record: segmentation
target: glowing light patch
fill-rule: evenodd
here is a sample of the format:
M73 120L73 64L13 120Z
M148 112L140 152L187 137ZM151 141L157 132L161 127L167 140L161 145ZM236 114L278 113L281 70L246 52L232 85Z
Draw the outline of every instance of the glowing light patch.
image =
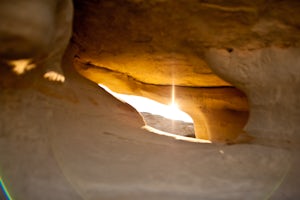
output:
M57 73L59 72L52 71L48 71L50 72L46 72L43 76L44 78L50 81L64 82L65 81L65 77L61 74Z
M174 138L174 139L179 140L191 142L198 143L205 143L209 144L212 143L208 140L206 140L194 138L187 137L174 134L162 131L146 125L146 126L142 127L145 129L153 133L160 135L162 135Z
M126 95L114 92L110 90L110 89L103 85L99 84L100 88L101 87L114 96L119 99L126 102L127 103L134 107L137 111L142 112L146 112L150 113L154 115L160 115L166 118L174 120L179 120L190 123L194 123L191 117L187 114L180 110L175 102L174 97L175 93L174 92L174 88L172 88L172 103L169 105L165 105L152 100L147 98L138 96L130 95Z
M0 199L3 200L1 199L6 200L12 200L12 199L5 186L4 183L0 177Z
M35 64L33 64L31 63L31 59L20 59L22 60L18 60L10 61L9 64L13 66L13 72L14 72L19 75L23 74L27 71L31 70L31 69L35 68Z

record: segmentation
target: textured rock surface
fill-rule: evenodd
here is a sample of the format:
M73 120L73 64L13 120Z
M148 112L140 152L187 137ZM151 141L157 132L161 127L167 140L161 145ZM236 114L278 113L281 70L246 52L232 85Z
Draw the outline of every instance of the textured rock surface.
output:
M236 51L229 53L223 50L212 49L206 53L212 68L223 77L233 83L244 91L247 95L249 99L251 107L250 119L245 129L258 139L270 144L271 143L291 145L300 143L300 89L300 48L277 48L273 47L253 51L249 50L240 51Z
M203 54L202 49L197 47L201 42L199 32L201 28L200 16L195 13L194 17L186 21L186 17L191 17L186 7L181 5L194 6L192 2L186 4L185 1L176 1L152 2L142 1L137 3L128 1L75 1L76 12L74 25L75 37L75 41L79 46L81 51L79 55L82 61L86 62L128 75L139 81L152 84L163 85L170 85L173 81L175 85L194 86L210 86L229 85L211 72L211 70L199 55Z
M17 76L7 68L0 67L0 175L14 199L79 199L214 199L300 199L299 150L299 37L299 2L291 0L283 1L228 1L216 0L202 1L140 0L92 1L76 1L77 8L88 9L78 14L75 22L81 29L75 27L75 52L69 51L64 63L67 80L63 85L50 83L42 79L43 69L38 68L22 76ZM222 130L221 139L236 137L246 118L248 107L245 96L212 73L208 66L224 79L245 92L250 102L250 118L246 130L255 137L252 144L225 145L189 143L153 134L140 127L144 125L140 115L128 105L118 101L95 84L78 75L72 65L73 54L76 54L75 63L78 70L93 81L111 82L111 86L124 91L137 93L164 102L170 102L171 84L175 82L178 100L185 110L195 109L189 113L199 113L199 124L206 124L201 137L220 139L214 130ZM156 73L159 79L148 78L155 70L146 67L148 80L161 81L161 86L155 83L145 84L140 70L127 66L122 68L122 62L130 58L128 63L141 54L146 57L137 57L135 62L140 64L151 55L159 60L153 63L163 69L163 74ZM177 76L175 80L162 76L170 69L162 67L169 62L169 58L183 64L175 67L181 72L187 72L182 78ZM144 34L153 33L160 29L161 36L155 36L150 42ZM190 62L193 73L182 66ZM127 68L133 70L132 74L125 73ZM101 24L103 29L91 26ZM221 123L215 125L209 118ZM106 66L98 65L102 59ZM89 18L93 16L104 16L100 18ZM196 101L186 101L187 97ZM116 68L106 69L107 65ZM200 83L195 87L190 87L196 83ZM94 5L100 5L101 10Z
M243 93L232 87L211 88L191 87L185 87L175 86L176 100L177 103L180 107L180 109L187 113L193 118L196 137L203 139L208 139L217 142L221 142L234 140L237 136L243 132L242 129L245 124L248 117L248 103L246 98ZM171 104L172 86L163 86L141 83L132 78L120 73L118 73L101 69L89 64L78 62L78 58L75 59L76 68L84 75L95 82L103 84L110 87L114 91L120 93L130 94L143 96L165 104Z
M210 144L189 143L154 134L142 129L143 121L137 112L127 105L118 101L94 84L80 76L74 71L69 61L64 63L65 68L66 82L62 85L50 83L41 78L42 70L36 69L18 78L5 68L1 68L0 119L0 174L14 199L60 199L64 200L95 199L173 199L263 199L271 197L275 199L294 199L299 197L299 175L298 170L299 156L290 149L251 144L227 146Z
M127 1L115 0L110 2L102 1L75 1L76 12L75 19L75 41L80 47L80 57L82 61L89 62L97 66L124 73L142 82L161 85L170 85L173 81L175 85L190 86L223 86L228 84L212 73L206 62L203 60L206 49L211 48L221 48L231 52L234 48L251 49L257 49L272 45L281 46L298 46L300 37L298 27L300 23L299 14L299 2L293 0L287 1L276 1L268 2L259 0L251 1L204 1L192 0L188 1L182 0L174 1L170 0L160 1Z
M248 116L247 98L239 91L212 73L204 59L204 54L208 44L215 46L215 44L210 44L213 35L205 33L205 31L212 32L213 27L203 27L204 14L199 12L207 9L207 5L191 1L187 3L183 1L167 1L154 3L122 1L113 1L109 3L102 1L85 1L76 3L76 12L74 26L74 41L77 45L77 56L75 64L80 73L97 83L104 84L116 92L139 95L167 104L171 102L171 85L176 85L176 101L182 110L186 112L193 118L195 125L195 132L197 137L214 141L224 141L233 140L242 132ZM221 39L226 40L226 37Z
M217 77L208 67L212 67L221 77L237 86L248 95L252 106L250 122L247 127L248 132L256 136L256 132L280 132L292 124L293 128L299 119L297 111L297 103L290 104L289 112L285 112L285 106L279 111L271 111L281 109L277 104L284 100L276 100L285 97L292 93L291 100L296 103L298 98L299 73L297 61L298 53L296 49L299 45L300 2L294 1L241 1L237 2L229 1L169 1L120 1L116 0L108 3L104 1L76 1L75 29L74 40L78 48L76 63L77 68L83 75L96 82L101 83L119 92L141 95L166 103L171 101L164 98L170 92L157 86L175 84L178 91L176 97L182 109L193 117L195 124L195 130L197 137L217 141L233 140L243 132L242 128L245 124L247 119L247 101L240 91L236 91L227 83ZM273 116L271 121L260 108L262 103L265 110ZM290 84L295 84L294 89L284 89ZM281 120L280 116L284 111L288 116ZM223 102L214 103L222 95ZM275 124L285 124L275 129ZM274 87L281 83L286 86ZM285 58L293 60L285 63ZM288 72L283 72L288 64ZM284 56L289 53L293 57ZM276 80L279 74L283 76ZM277 62L282 63L280 67ZM128 82L137 82L133 84Z
M154 128L165 132L172 133L178 135L191 137L195 137L194 128L193 123L188 123L183 121L177 120L173 120L165 118L159 115L154 115L150 113L145 112L141 112L142 117L143 117L146 124Z

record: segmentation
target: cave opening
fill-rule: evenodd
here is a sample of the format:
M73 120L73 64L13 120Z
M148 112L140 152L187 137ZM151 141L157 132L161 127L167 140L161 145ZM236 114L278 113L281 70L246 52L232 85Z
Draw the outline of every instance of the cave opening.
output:
M127 103L133 107L140 113L144 120L147 128L149 130L152 132L161 133L166 133L163 135L167 135L171 136L173 134L185 137L195 138L195 133L194 129L193 120L187 113L183 112L177 104L175 99L174 90L172 92L172 97L169 104L167 105L161 103L145 97L140 96L123 94L115 92L110 89L105 85L99 84L99 86L118 99L122 101Z

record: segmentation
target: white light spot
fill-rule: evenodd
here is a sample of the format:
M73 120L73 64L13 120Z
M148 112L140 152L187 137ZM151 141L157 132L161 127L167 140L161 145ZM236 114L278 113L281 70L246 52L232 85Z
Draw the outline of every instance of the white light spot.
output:
M65 81L65 77L62 75L54 71L48 71L50 72L46 72L43 77L48 80L51 81L63 82Z
M199 143L212 143L208 140L206 140L194 138L187 137L174 134L162 131L146 125L146 126L142 127L145 129L153 133L166 136L171 137L177 140L181 140L190 142Z
M14 72L19 75L23 74L27 71L31 70L31 69L35 68L35 64L31 63L31 59L20 59L22 60L18 60L10 61L9 64L13 66L13 72Z
M127 95L116 93L110 90L110 89L103 85L99 84L100 88L101 87L117 98L129 104L134 107L137 111L142 112L146 112L150 113L154 115L160 115L166 118L174 120L180 120L189 123L193 123L193 121L191 117L187 114L179 109L177 104L172 100L173 102L169 105L162 104L147 98L138 96L131 95Z

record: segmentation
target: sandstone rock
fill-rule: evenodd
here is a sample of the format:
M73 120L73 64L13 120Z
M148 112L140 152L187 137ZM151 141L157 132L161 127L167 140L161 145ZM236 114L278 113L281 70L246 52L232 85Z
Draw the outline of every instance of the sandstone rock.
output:
M280 89L272 83L277 81L278 74L284 74L283 67L269 63L283 62L283 57L285 50L294 56L295 63L291 63L292 68L284 78L283 84L298 84L297 55L297 50L286 50L299 48L300 3L292 0L267 2L258 0L254 1L188 1L121 1L116 0L109 3L101 1L75 1L76 7L74 41L78 47L76 63L78 70L85 76L98 83L104 83L110 88L119 92L145 96L168 104L170 99L164 99L169 89L160 89L164 86L176 85L182 109L193 117L195 124L195 130L197 137L219 141L233 140L243 132L242 128L247 120L247 101L240 91L230 88L229 82L241 89L251 100L251 117L246 130L253 135L257 136L256 132L282 132L298 120L298 113L291 108L297 104L293 103L286 113L289 124L279 119L269 120L260 108L262 104L272 110L277 109L282 106L273 106L272 99L279 104L280 99L291 93L295 96L290 99L298 99L296 89ZM218 104L214 105L217 92L226 99L225 105ZM200 96L203 90L211 92L210 98L203 101L207 96ZM279 120L286 124L274 129ZM212 72L210 67L227 82L223 81ZM273 111L268 111L272 116L286 116L281 114L272 115ZM229 103L232 99L239 99L239 102ZM269 81L264 82L265 76L270 76ZM272 85L269 92L266 85ZM286 109L284 105L280 114ZM131 81L137 82L132 85ZM144 87L149 89L139 89Z
M190 123L178 120L174 120L168 119L159 115L154 115L150 113L145 112L141 112L141 116L142 115L144 119L146 124L149 126L162 131L178 135L189 137L195 137L194 128L193 123Z
M18 199L42 199L46 200L59 199L64 200L99 199L155 199L159 200L204 199L242 199L246 197L250 199L261 199L271 197L277 199L289 198L293 199L299 196L298 184L299 170L299 155L288 149L258 145L235 145L231 146L211 144L188 143L163 136L156 135L141 128L143 121L137 112L129 106L117 100L93 83L78 75L71 64L72 50L63 64L66 77L66 81L63 85L51 84L43 79L40 75L44 72L38 68L22 76L17 76L5 68L1 68L0 85L1 89L0 98L1 111L0 116L0 174L13 198Z
M237 2L223 1L202 1L192 0L188 2L181 0L175 2L171 0L161 1L112 1L108 3L104 1L80 1L75 1L77 6L75 18L74 40L80 48L80 57L83 62L90 62L97 66L124 73L142 82L161 85L170 85L173 81L176 85L193 86L223 86L228 84L213 74L204 59L205 51L210 48L219 48L231 51L235 49L256 49L266 47L271 45L283 47L299 45L299 29L300 20L298 15L300 8L299 2L292 0L284 1L274 1L270 3L258 0L249 2L245 0Z
M75 64L80 73L91 80L105 85L116 92L144 96L166 104L170 104L171 85L176 85L176 100L182 110L191 115L195 124L195 133L198 138L224 142L228 140L234 140L239 134L244 133L242 129L246 122L248 115L247 99L242 93L212 73L204 59L204 53L208 46L220 45L215 42L212 33L215 29L214 25L205 24L208 4L180 1L160 1L149 3L144 1L134 2L127 1L99 2L77 1L75 4L76 10L74 26L74 41L78 48ZM228 20L235 16L239 9L227 12L229 16ZM228 43L228 33L220 38L220 43ZM219 11L215 11L210 18L216 17L220 18ZM250 6L250 14L252 17L252 7ZM237 26L245 27L239 22ZM213 22L219 23L214 18Z
M67 52L64 67L67 79L64 85L51 84L42 79L43 69L37 68L22 76L17 76L7 68L0 67L0 174L14 199L59 199L63 200L96 199L243 199L299 199L299 147L299 46L300 2L292 0L252 1L192 0L188 1L156 0L152 1L136 0L121 0L107 1L91 0L87 1L75 1L76 12L74 42L77 49ZM252 144L225 145L189 143L153 134L141 128L144 124L142 118L133 108L117 100L93 83L78 75L71 63L72 59L80 73L93 81L106 83L115 90L142 95L169 104L173 83L179 105L196 119L195 127L200 137L218 141L235 140L246 121L249 110L247 100L241 89L247 96L250 104L250 118L246 129L255 139ZM23 49L14 49L14 53L5 55L36 55L36 44L25 44ZM131 62L144 67L131 66ZM37 35L45 33L43 28Z
M207 60L212 68L225 79L231 82L246 93L250 102L250 117L246 129L250 133L258 139L270 144L285 145L298 144L300 140L299 134L300 130L299 120L300 122L300 95L299 91L300 83L300 61L299 57L300 53L300 48L281 48L271 47L269 48L254 50L239 50L229 53L225 50L213 49L207 52Z
M107 69L129 75L139 81L152 84L161 85L170 85L173 81L175 85L190 86L224 86L230 85L213 74L207 64L198 56L204 53L199 40L203 36L198 33L202 21L198 21L199 17L195 14L195 19L185 20L186 17L190 17L188 9L182 9L181 4L186 4L185 1L179 1L175 3L171 1L162 1L150 3L145 2L135 3L127 1L112 1L108 3L103 1L98 2L86 1L76 1L77 6L74 25L74 40L78 45L81 51L78 55L83 62L89 62L96 66L102 67ZM90 27L94 27L92 31ZM189 3L188 6L193 5Z
M243 132L243 128L248 118L248 103L246 97L238 90L232 87L208 88L175 86L175 102L179 105L180 109L188 114L193 118L196 137L217 142L226 142L234 140ZM81 74L97 83L100 83L107 86L115 92L143 96L157 101L166 105L171 103L172 99L172 86L162 86L144 83L137 81L133 78L123 74L93 66L89 63L81 63L80 59L76 58L74 64Z

